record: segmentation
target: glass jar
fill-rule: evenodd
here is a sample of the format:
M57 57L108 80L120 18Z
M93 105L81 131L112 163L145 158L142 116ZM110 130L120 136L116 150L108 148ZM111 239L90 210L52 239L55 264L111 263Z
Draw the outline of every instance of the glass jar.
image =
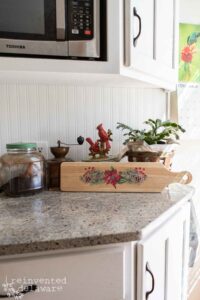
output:
M0 159L0 187L4 190L7 195L16 197L18 196L31 195L35 193L43 190L44 186L44 158L41 153L37 152L37 145L34 143L22 143L18 144L6 144L7 154L4 154Z

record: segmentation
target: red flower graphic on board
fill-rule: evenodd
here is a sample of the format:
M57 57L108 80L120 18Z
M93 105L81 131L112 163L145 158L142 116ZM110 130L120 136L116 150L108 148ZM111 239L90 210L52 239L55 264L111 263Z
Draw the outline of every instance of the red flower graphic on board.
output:
M106 184L112 184L115 188L116 190L116 184L120 181L121 177L121 176L116 169L112 168L110 169L112 170L106 170L104 174L104 180Z
M91 185L98 184L111 184L115 189L117 188L117 184L126 184L124 183L130 184L134 184L143 182L147 177L146 173L144 168L132 168L126 169L123 171L119 171L111 166L110 169L105 170L99 170L93 167L87 167L89 168L85 168L85 173L80 177L81 181L82 181L87 184L93 184Z

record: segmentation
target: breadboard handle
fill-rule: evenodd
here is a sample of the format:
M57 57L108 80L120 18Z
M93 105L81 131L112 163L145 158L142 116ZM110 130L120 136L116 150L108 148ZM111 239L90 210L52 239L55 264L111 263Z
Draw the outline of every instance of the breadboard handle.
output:
M187 184L191 183L191 182L193 178L191 173L187 171L184 171L179 174L182 174L182 179L180 183L185 184Z

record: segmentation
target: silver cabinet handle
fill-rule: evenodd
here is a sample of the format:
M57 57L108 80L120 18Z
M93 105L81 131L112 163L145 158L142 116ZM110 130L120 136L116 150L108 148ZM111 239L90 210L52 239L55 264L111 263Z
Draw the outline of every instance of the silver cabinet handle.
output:
M151 270L148 262L147 261L146 267L146 271L151 275L152 279L152 287L150 291L146 292L146 300L148 300L149 297L153 292L155 288L155 279L153 274Z
M15 292L11 295L7 294L9 295L4 295L0 294L0 298L13 298L18 297L37 290L37 285L30 285L26 286L22 291L17 291Z

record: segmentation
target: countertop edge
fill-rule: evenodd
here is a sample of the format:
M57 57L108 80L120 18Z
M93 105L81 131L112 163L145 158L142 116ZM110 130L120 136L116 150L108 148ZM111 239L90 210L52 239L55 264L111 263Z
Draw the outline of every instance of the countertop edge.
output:
M43 252L59 250L64 250L82 248L92 246L99 246L124 243L138 241L139 239L139 234L130 232L131 233L126 233L107 235L102 236L102 235L91 237L80 238L70 239L66 240L66 239L46 241L34 242L27 244L22 244L4 245L0 247L0 259L6 256L18 255L29 254L33 254L38 252L42 253Z

